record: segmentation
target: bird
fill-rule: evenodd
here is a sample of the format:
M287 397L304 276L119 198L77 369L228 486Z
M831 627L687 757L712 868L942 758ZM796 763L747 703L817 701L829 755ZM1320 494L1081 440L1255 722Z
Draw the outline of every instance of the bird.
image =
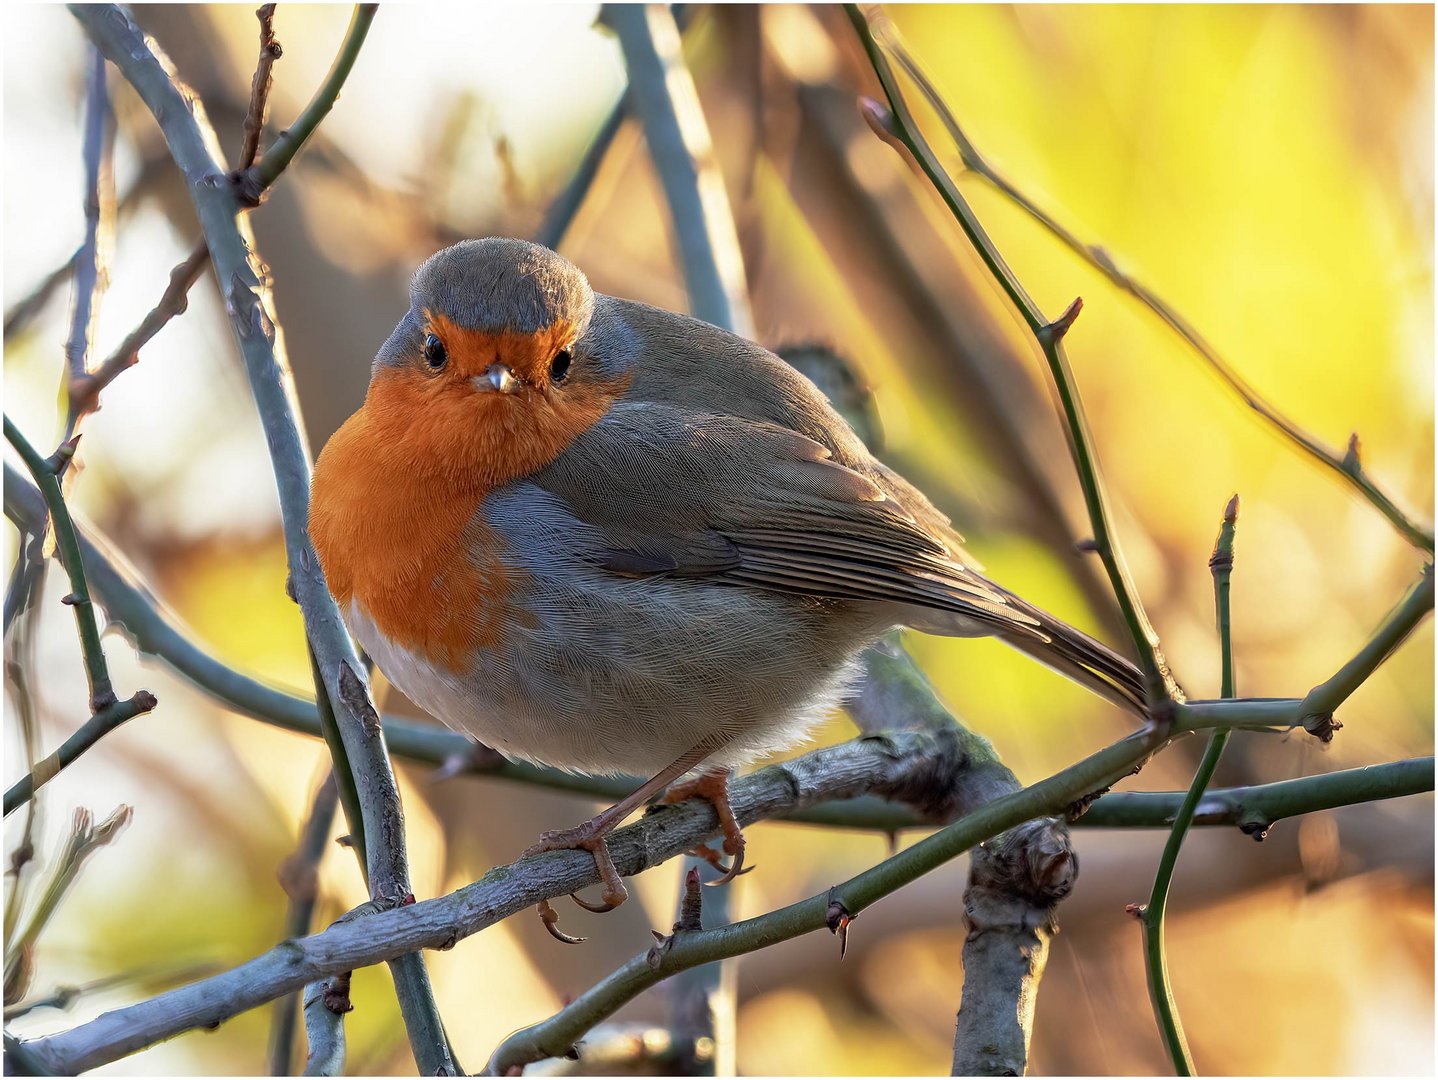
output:
M695 318L593 291L583 271L556 252L524 240L492 237L462 241L429 257L412 277L409 308L377 352L364 402L324 445L313 472L309 532L323 572L348 630L393 685L437 719L509 757L585 774L650 776L633 794L576 828L546 832L525 854L575 847L593 853L603 886L601 911L622 903L627 893L606 846L610 831L650 799L708 798L716 808L724 849L698 848L731 878L744 867L744 836L727 802L730 771L801 742L849 694L860 676L860 652L897 626L944 636L1000 638L1142 717L1147 698L1143 676L1132 661L984 576L950 521L914 486L876 458L811 381L762 346ZM546 901L539 911L554 936L568 939Z

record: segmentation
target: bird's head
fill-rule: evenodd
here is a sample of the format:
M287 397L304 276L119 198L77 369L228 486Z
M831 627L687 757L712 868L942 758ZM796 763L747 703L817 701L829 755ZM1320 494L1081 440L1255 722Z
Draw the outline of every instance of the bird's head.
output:
M436 253L419 268L412 283L410 308L376 357L365 408L390 431L401 432L406 448L436 467L469 475L490 486L540 469L604 413L629 382L621 362L597 346L588 333L596 299L583 273L564 258L541 246L515 239L489 238L462 242Z

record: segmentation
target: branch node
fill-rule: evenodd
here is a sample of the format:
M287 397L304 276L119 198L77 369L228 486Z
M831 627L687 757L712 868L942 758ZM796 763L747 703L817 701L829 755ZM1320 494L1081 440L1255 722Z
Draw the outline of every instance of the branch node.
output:
M1250 836L1257 842L1261 842L1266 839L1273 824L1272 822L1257 820L1239 822L1239 829L1246 835Z
M325 982L322 997L322 1002L326 1009L336 1015L342 1015L353 1010L353 1006L350 996L350 989L352 973L347 971L338 974Z
M1325 745L1332 742L1336 734L1343 726L1342 722L1336 719L1332 711L1308 715L1304 717L1302 724L1305 730Z

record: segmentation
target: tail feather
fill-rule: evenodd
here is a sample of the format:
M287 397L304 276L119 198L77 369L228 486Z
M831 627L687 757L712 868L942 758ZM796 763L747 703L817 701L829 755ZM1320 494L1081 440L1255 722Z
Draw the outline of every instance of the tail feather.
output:
M1035 619L1042 638L1032 633L1002 633L1001 638L1009 645L1076 681L1122 708L1140 717L1147 717L1147 690L1145 677L1137 665L1097 640L1005 590L1001 590L1010 605Z

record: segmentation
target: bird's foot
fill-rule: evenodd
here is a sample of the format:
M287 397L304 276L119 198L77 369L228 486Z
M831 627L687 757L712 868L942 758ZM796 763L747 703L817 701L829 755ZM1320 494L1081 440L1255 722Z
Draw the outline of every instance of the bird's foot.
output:
M744 866L745 839L730 805L728 788L729 772L722 771L703 773L693 779L672 785L660 800L664 804L678 803L693 797L703 798L713 803L724 837L723 852L732 857L733 862L726 866L720 852L706 844L699 844L692 850L692 854L707 861L724 875L720 878L707 884L714 886L723 885L754 868Z
M593 854L603 887L601 904L592 904L571 893L574 902L589 911L600 913L611 911L627 900L627 890L614 864L607 845L607 837L613 826L597 825L595 819L573 828L543 832L538 842L523 851L521 858L553 850L587 850ZM546 930L557 940L567 944L578 944L586 939L568 935L557 928L558 914L546 900L538 904L538 912Z

